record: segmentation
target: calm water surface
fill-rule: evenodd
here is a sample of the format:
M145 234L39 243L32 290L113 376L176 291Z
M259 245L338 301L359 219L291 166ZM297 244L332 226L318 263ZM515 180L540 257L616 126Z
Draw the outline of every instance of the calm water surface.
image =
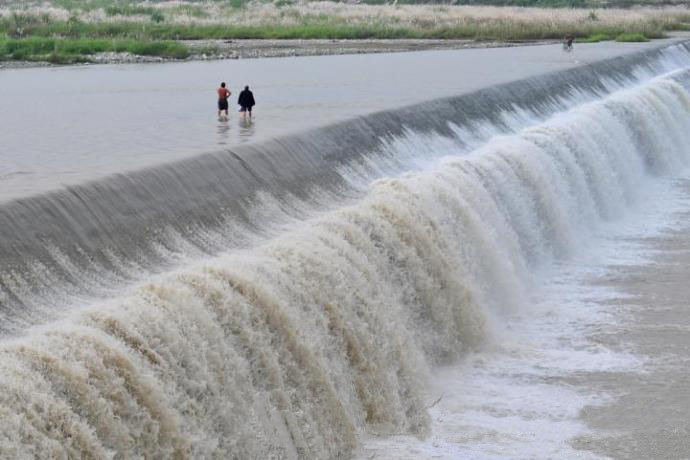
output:
M598 44L578 47L575 54L563 53L559 46L543 46L388 54L173 63L157 65L108 65L0 71L0 199L5 200L40 192L65 184L75 183L114 173L284 134L375 111L469 91L621 53L621 47ZM245 123L235 111L226 123L217 121L215 91L220 81L226 81L233 92L232 103L245 83L251 85L258 103L253 123ZM625 48L624 52L631 52L650 45L636 44Z

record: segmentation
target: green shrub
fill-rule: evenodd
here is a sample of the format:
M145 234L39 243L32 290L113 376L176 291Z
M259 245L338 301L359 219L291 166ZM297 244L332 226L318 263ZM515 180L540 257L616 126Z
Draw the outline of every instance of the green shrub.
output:
M229 0L229 2L228 3L231 8L240 9L238 8L243 8L246 4L248 0Z
M151 16L151 20L154 22L159 23L164 21L164 17L163 13L157 10L156 10L149 16Z
M159 9L137 5L123 4L119 4L117 5L110 5L104 8L106 15L111 17L116 16L134 16L141 15L150 16L151 20L158 23L163 22L165 18L163 14Z
M57 63L82 62L88 61L89 56L101 52L128 52L132 54L144 56L158 56L176 59L183 59L189 56L189 50L183 44L169 41L153 41L89 39L62 39L34 37L26 39L0 38L0 59L25 60L42 60Z
M608 41L612 39L609 35L601 33L597 33L584 38L579 38L578 37L577 42L584 43L595 43L603 41Z

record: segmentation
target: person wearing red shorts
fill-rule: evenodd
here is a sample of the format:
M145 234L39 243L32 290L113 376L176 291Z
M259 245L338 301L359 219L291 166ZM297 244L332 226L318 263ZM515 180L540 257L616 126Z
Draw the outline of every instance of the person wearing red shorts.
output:
M223 81L217 91L218 95L218 117L221 118L222 112L225 112L225 118L229 117L228 116L228 99L232 93L226 88L226 83Z

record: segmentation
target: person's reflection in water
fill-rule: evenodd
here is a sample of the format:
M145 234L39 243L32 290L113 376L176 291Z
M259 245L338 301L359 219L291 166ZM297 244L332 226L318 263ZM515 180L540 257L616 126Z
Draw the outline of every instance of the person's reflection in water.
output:
M228 144L230 129L230 123L226 120L220 120L217 125L218 141L218 145L224 146Z
M243 117L239 119L239 128L240 126L239 134L239 138L240 142L247 142L251 140L255 132L255 121L251 118L245 118Z

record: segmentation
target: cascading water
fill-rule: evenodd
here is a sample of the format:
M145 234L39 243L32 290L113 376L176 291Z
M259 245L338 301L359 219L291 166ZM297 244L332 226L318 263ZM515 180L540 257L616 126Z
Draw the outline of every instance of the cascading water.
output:
M500 331L500 312L519 310L541 264L570 257L598 224L619 219L636 202L643 185L690 163L690 94L684 86L689 78L685 71L650 79L650 75L690 65L689 51L683 45L639 65L637 82L625 77L586 91L570 82L533 107L485 107L491 117L472 119L459 101L454 102L455 117L433 119L422 109L420 126L386 132L384 118L356 121L362 132L380 135L342 162L327 141L319 141L320 152L311 156L309 137L288 141L282 147L296 152L287 166L274 162L265 145L249 159L236 151L230 157L212 156L55 194L8 204L2 210L5 261L0 291L6 337L0 343L0 447L2 457L338 458L350 456L362 432L428 434L430 428L426 384L435 367L452 363ZM48 227L30 235L21 230L38 215ZM185 190L191 179L204 176L196 189ZM39 318L61 304L53 320ZM112 215L124 217L114 228Z

